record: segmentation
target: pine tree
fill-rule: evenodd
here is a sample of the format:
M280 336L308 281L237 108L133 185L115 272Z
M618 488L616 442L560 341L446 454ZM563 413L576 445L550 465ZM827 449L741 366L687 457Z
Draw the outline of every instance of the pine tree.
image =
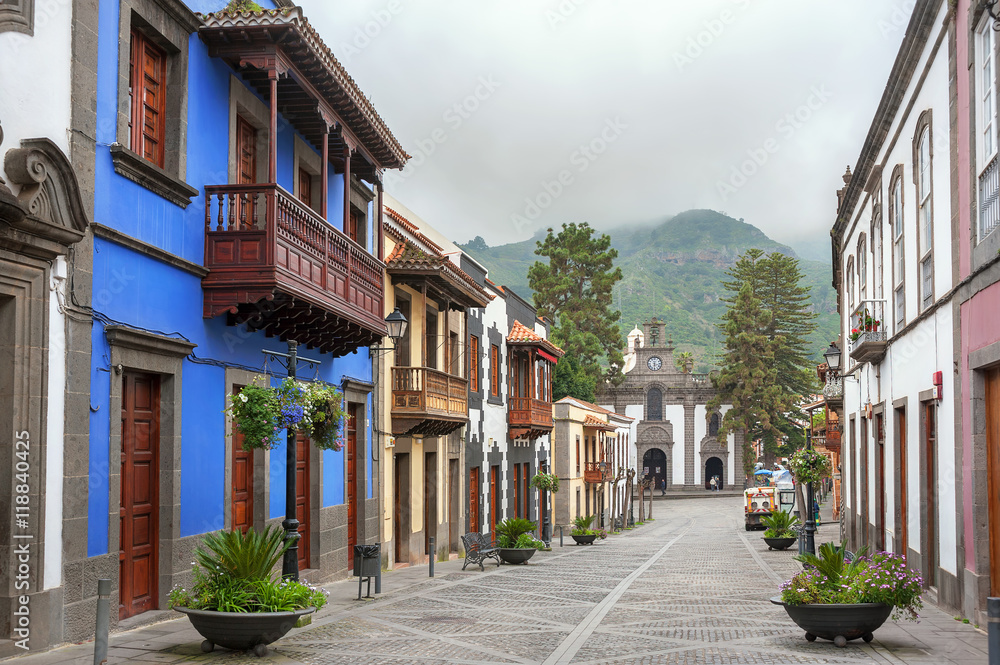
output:
M553 397L558 399L568 394L592 401L594 387L604 378L616 381L620 380L622 338L619 326L620 312L612 309L612 287L623 278L621 270L613 265L618 253L610 245L610 237L605 234L595 237L595 231L586 223L564 224L557 236L550 228L545 239L537 243L536 254L548 258L548 262L536 261L528 271L529 286L534 292L534 303L540 316L547 316L556 323L551 336L575 362L568 362L562 369L557 365ZM606 375L602 371L602 364L607 367Z

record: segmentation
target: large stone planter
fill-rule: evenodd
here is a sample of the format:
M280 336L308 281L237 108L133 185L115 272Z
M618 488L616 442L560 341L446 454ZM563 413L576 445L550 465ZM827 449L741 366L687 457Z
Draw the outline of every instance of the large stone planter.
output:
M278 640L294 627L300 618L316 611L313 607L290 612L255 613L220 612L174 607L176 611L186 614L194 627L205 639L201 646L204 652L212 651L216 645L235 650L253 650L259 656L265 655L267 651L266 645Z
M524 564L532 557L537 550L534 548L499 548L498 554L505 563L512 564Z
M869 643L873 638L873 632L885 622L891 613L894 606L880 603L787 605L781 601L780 597L772 597L770 602L783 606L791 619L801 628L806 631L805 638L809 641L813 641L817 638L832 640L837 647L844 647L849 640L860 638Z
M578 545L583 544L592 544L596 541L597 535L572 535L572 537Z
M798 538L794 537L782 538L774 538L764 537L763 540L768 546L770 550L784 550L788 548L796 542Z

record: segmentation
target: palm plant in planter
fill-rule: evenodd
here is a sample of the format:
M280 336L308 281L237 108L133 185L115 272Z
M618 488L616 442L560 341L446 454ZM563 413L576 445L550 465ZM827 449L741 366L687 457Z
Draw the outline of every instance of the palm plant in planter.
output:
M920 599L922 580L920 576L906 567L903 557L887 552L878 552L870 556L865 548L852 558L843 546L826 543L819 548L819 555L804 554L797 557L806 569L782 585L780 596L771 599L773 603L783 605L793 621L806 631L806 640L813 641L818 637L831 640L839 647L845 646L848 640L861 638L870 643L874 633L893 612L894 619L905 618L915 619L922 604Z
M217 645L236 650L253 649L258 656L266 654L266 646L286 634L300 618L321 608L326 602L325 592L299 582L275 579L274 569L292 542L283 540L284 533L280 528L268 527L262 533L250 528L245 534L239 531L226 531L206 534L195 554L194 582L190 590L177 585L169 595L169 607L187 615L195 628L205 639L201 650L209 652Z
M798 517L781 509L759 519L767 527L763 535L763 539L770 549L784 550L793 545L799 534L793 528L799 521Z
M593 515L574 517L571 535L577 544L593 544L597 537L606 538L607 534L603 529L591 529L595 516Z
M544 543L534 538L532 534L537 527L535 522L521 518L509 518L496 523L494 535L500 558L507 563L512 564L526 563L537 550L544 549Z

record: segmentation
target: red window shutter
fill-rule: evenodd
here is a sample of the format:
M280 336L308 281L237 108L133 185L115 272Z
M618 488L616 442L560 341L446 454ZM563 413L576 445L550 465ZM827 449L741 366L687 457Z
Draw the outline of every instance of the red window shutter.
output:
M470 336L469 354L470 356L468 364L470 375L470 388L472 392L479 392L479 384L478 380L480 365L478 338L474 336Z
M131 95L130 138L131 149L142 157L162 168L164 163L166 78L166 53L152 42L142 33L137 30L131 30L130 64L130 91Z

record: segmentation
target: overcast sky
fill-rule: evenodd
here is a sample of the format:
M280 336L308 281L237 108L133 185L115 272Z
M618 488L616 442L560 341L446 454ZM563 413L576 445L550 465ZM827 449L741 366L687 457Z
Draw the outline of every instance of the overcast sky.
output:
M361 0L334 2L302 0L306 13L413 159L402 172L386 176L386 189L455 242L481 235L492 245L516 241L565 222L586 221L599 228L654 221L691 208L713 208L756 225L778 241L794 243L825 238L835 216L835 193L847 164L854 166L907 23L913 0L839 0L835 3L782 0Z

